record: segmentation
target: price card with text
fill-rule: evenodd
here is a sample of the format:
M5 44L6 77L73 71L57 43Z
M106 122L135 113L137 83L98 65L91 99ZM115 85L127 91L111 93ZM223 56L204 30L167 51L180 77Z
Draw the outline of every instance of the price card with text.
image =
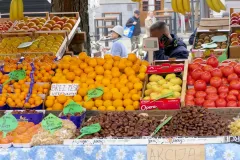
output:
M70 96L74 96L76 95L79 88L79 84L75 83L71 83L67 84L69 83L63 84L59 84L53 83L51 86L50 96L57 96L61 95Z
M147 146L147 160L204 160L205 158L205 149L204 145L151 145L151 144Z
M3 133L3 137L5 138L8 132L10 132L16 129L18 125L18 121L17 120L11 113L8 113L6 114L0 118L0 131L4 132Z
M16 70L9 73L9 79L5 82L2 84L4 85L11 81L12 80L21 80L25 78L26 77L26 73L25 70Z
M50 114L43 119L41 123L41 125L43 128L44 129L50 132L50 133L54 133L56 130L61 129L63 124L62 125L62 120L54 115L50 113Z
M77 103L73 101L69 102L64 108L63 111L64 115L70 114L73 115L76 113L82 113L84 110L84 108L80 105Z
M87 94L88 98L88 100L87 101L93 98L96 98L102 96L104 92L102 87L100 87L93 89L89 90Z

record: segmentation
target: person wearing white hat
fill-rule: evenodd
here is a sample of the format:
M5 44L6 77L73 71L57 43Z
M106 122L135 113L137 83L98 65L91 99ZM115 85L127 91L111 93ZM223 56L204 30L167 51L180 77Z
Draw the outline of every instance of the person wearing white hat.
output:
M113 42L111 50L111 54L115 56L126 57L127 57L127 49L122 42L122 39L124 30L125 29L121 26L118 25L114 27L111 31L111 36L113 40Z

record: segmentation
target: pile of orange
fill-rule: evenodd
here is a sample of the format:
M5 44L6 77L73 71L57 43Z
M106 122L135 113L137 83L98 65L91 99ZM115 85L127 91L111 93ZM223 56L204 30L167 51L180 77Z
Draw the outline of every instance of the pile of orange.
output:
M6 93L2 93L4 94L1 94L0 99L0 107L4 107L2 106L6 105L7 98L7 94Z
M37 135L38 130L41 126L40 124L36 125L33 124L35 123L29 122L18 122L18 124L17 128L13 131L7 134L6 138L1 138L0 140L0 144L5 144L12 143L12 142L17 144L22 143L30 143L32 138L36 133ZM0 132L0 137L4 137L2 135L2 132Z
M106 55L102 58L92 58L88 57L86 53L82 51L78 57L64 56L62 60L58 63L55 76L51 78L52 83L78 83L80 86L78 93L75 97L66 97L61 96L61 98L49 96L46 101L45 105L49 110L53 110L57 109L61 110L67 102L71 99L77 102L87 109L89 110L114 111L135 110L139 109L139 102L143 86L143 82L145 78L145 73L147 69L148 63L147 61L143 61L137 58L135 54L130 53L127 58L122 58L118 56ZM100 87L104 88L104 92L103 96L87 101L87 92L91 89L97 88L95 87Z

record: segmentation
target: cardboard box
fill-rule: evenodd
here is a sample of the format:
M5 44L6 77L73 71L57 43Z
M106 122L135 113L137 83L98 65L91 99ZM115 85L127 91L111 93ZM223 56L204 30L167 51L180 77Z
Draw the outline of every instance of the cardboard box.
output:
M147 85L149 81L149 77L153 74L155 74L163 76L163 77L171 73L175 73L180 77L181 77L183 83L182 84L182 92L185 93L185 89L187 77L188 65L188 60L177 60L175 61L155 61L153 66L149 66L147 70L147 74L144 86L142 92L142 99L140 102L140 109L143 110L152 110L156 109L163 110L173 110L180 109L181 104L180 101L181 98L173 99L161 99L156 101L152 100L143 100L144 96L144 93L146 89Z
M229 18L202 18L199 25L198 30L219 30L217 31L222 30L228 30L228 31L230 30L229 23Z

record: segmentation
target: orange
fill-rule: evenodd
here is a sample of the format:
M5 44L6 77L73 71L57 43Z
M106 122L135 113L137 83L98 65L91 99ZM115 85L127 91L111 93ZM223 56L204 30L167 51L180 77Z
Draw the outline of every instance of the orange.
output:
M116 111L124 111L125 110L124 107L117 107Z
M85 52L81 52L79 55L79 59L81 60L85 60L87 57L87 53Z
M50 84L48 83L44 83L43 86L44 89L49 89L50 88Z
M124 95L120 92L117 92L113 94L113 100L121 100L123 96Z
M131 94L130 93L126 93L126 95L125 93L123 98L124 100L127 99L131 99Z
M137 74L139 72L140 66L138 64L134 64L132 67L132 68Z
M33 98L30 98L28 102L32 105L33 103L34 105L34 101L35 102Z
M77 68L74 70L74 72L76 76L80 76L83 71L81 69Z
M134 111L136 109L131 105L127 106L126 105L125 111Z
M108 60L113 58L111 54L105 54L104 57L104 59Z
M133 104L133 101L130 99L125 99L123 102L123 104L125 107Z
M105 78L101 75L97 75L95 79L96 79L97 82L102 82L102 79Z
M72 72L75 72L73 71L78 69L78 65L70 65L70 69L68 69Z
M86 83L89 84L87 85L94 84L95 83L93 79L87 79Z
M97 65L97 60L93 58L91 58L88 62L89 66L94 67L98 66Z
M98 107L98 110L101 111L105 111L106 109L106 107L105 106L102 106Z
M75 78L75 73L73 72L68 72L66 75L67 80L73 81Z
M47 100L45 101L45 105L47 108L51 108L54 104L54 100Z
M123 104L122 100L117 100L113 101L113 106L116 107L122 107L123 105Z
M118 67L118 66L120 62L119 61L115 61L113 65L114 67Z
M120 89L120 91L123 95L129 92L129 91L128 87L124 87Z
M138 90L139 92L143 87L143 86L141 82L138 82L134 84L134 89Z
M76 103L77 101L81 102L82 101L82 97L79 95L75 95L73 98L73 99Z
M102 58L96 58L97 62L98 65L103 66L105 64L105 60Z
M133 66L133 62L129 61L126 61L126 66L128 67L132 67Z
M59 103L55 103L52 108L54 110L62 110L63 109L63 105Z
M137 77L142 81L145 79L145 73L139 73Z
M96 88L95 84L90 84L88 88L88 90L90 90Z
M0 107L4 106L6 104L2 101L0 101Z
M104 76L111 75L113 73L109 70L105 70L104 75Z
M104 92L103 96L103 100L111 100L113 96L114 95L110 92Z
M126 87L130 90L132 90L134 86L135 85L131 82L127 82Z
M120 61L121 59L121 57L119 56L114 56L112 57L114 61Z
M145 60L143 60L141 64L147 67L148 65L149 67L149 62Z
M112 72L112 77L117 78L115 77L120 77L121 73L118 71L114 72Z
M62 104L63 104L67 101L67 97L64 95L61 95L57 96L57 101Z
M79 67L83 70L88 67L87 63L83 62L84 63L81 63Z
M113 67L111 70L111 72L119 72L119 68L117 67Z
M146 73L147 69L147 67L143 65L142 65L139 70L140 73Z
M94 108L94 102L90 100L88 101L87 101L83 103L83 107L87 109L87 110L91 110L92 108L93 106Z
M98 111L97 110L99 109L96 107L92 107L91 111L92 110Z
M93 72L88 73L87 78L91 79L95 79L96 75L96 74L93 70Z
M104 73L104 68L101 66L96 66L95 68L96 74L101 75L105 74Z
M132 53L128 54L128 55L127 59L132 62L134 62L138 59L135 53Z
M135 89L132 89L130 92L130 94L137 94L139 92Z
M132 100L135 101L139 101L140 99L140 95L138 94L133 94L132 96Z
M94 71L94 68L89 66L85 68L84 71L86 74L87 74Z
M70 68L70 64L68 63L63 63L62 65L63 69L69 69Z
M105 63L103 66L105 70L111 70L112 66L112 64L110 63Z
M108 106L106 110L109 111L116 111L116 108L113 106Z
M137 110L139 109L140 105L139 101L134 101L133 104L134 109Z
M125 86L121 83L117 83L116 86L117 89L119 90L123 87Z
M118 65L118 67L120 70L124 70L126 67L126 66L125 62L121 61L120 61Z
M108 100L107 100L103 102L103 106L108 107L108 106L112 106L112 101Z
M47 100L55 100L55 97L53 96L49 96L48 95Z
M102 83L104 86L108 86L106 85L110 84L110 80L106 78L104 78L102 79Z
M103 105L103 101L101 100L95 100L95 106L97 107L101 107Z
M111 91L110 90L108 87L104 87L104 93L107 92Z

